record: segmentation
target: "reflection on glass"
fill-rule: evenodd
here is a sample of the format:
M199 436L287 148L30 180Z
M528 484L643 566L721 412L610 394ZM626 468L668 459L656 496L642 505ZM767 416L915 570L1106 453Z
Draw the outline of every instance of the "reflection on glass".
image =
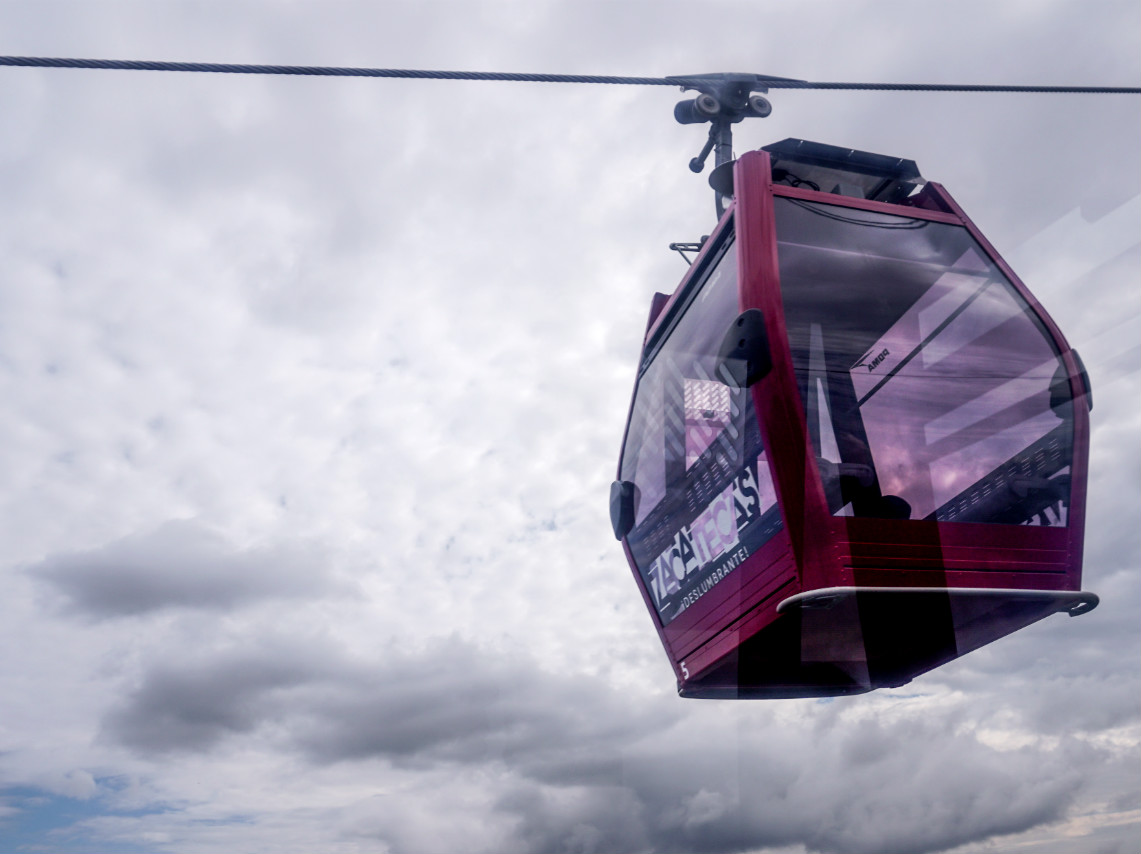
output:
M1015 290L961 227L777 197L775 201L782 294L796 374L829 505L836 515L1065 526L1072 454L1072 407L1060 358L1042 326Z
M639 378L621 468L621 479L635 484L635 522L626 539L664 625L703 596L781 529L779 509L749 392L720 382L717 357L724 334L739 312L736 253L729 242L707 276L701 281L680 318L673 325Z

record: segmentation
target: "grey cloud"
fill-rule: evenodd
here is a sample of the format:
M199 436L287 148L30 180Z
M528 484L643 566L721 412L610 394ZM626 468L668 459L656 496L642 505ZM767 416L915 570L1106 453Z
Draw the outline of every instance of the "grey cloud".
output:
M722 712L671 698L635 700L596 678L547 673L528 661L490 653L454 638L414 654L394 654L372 665L331 648L302 650L294 644L264 645L254 651L223 650L182 667L167 662L144 673L138 689L104 719L104 736L148 756L209 750L234 738L252 738L272 724L272 736L315 765L377 759L418 774L485 772L497 821L515 830L499 850L578 851L738 852L799 843L819 852L933 852L1042 825L1063 817L1085 778L1104 760L1096 750L1066 740L1056 749L997 750L977 739L965 706L937 714L877 720L875 710L890 711L891 701L871 701L855 723L842 716L860 705L803 703L801 721L778 716L776 705L718 706ZM410 826L401 831L405 840L425 839ZM391 842L387 822L374 831Z
M319 675L320 665L312 652L289 644L238 653L226 660L160 665L147 672L138 689L129 695L124 703L107 714L102 724L102 737L144 754L157 755L173 752L199 752L211 749L228 736L249 732L268 719L281 713L274 696L286 689L307 683Z
M956 733L940 720L901 726L871 721L813 736L785 722L735 734L714 733L701 744L709 754L709 766L696 769L665 754L628 759L627 784L638 795L653 851L734 852L801 843L812 851L843 853L864 851L905 852L941 851L998 834L1014 833L1061 817L1078 789L1078 774L1067 763L1075 757L1026 750L1000 752L979 743L969 732ZM692 736L675 743L680 755L692 755L697 746Z
M529 662L489 655L454 638L416 655L393 655L383 662L365 664L331 648L315 649L290 643L261 645L255 651L231 649L179 663L168 658L144 672L137 689L105 718L103 730L108 737L143 753L208 749L229 735L249 732L268 720L282 722L289 742L311 762L321 764L377 758L423 767L441 763L477 764L505 759L542 779L561 783L616 779L619 772L613 760L615 745L638 736L645 726L668 726L678 715L646 705L639 717L632 718L624 701L596 678L547 674Z
M605 786L560 790L517 784L504 793L496 803L496 810L512 817L515 823L515 849L520 851L592 853L597 852L627 852L655 850L648 834L646 806L630 788L618 786Z
M599 680L581 676L544 673L529 662L491 656L462 641L451 640L416 657L395 661L341 685L339 691L316 697L307 709L307 720L297 732L298 743L314 762L381 757L402 761L447 761L471 763L505 759L548 778L589 779L605 773L607 747L636 736L645 722L632 720L620 699ZM662 718L662 712L646 709L644 713L656 722Z
M194 522L172 521L149 533L128 537L94 550L49 557L28 569L32 576L48 584L65 599L68 610L97 619L131 616L174 607L214 610L225 610L266 598L310 596L330 591L335 586L312 550L298 545L238 551L217 534Z
M1079 774L1072 765L1077 749L1057 754L1027 750L1000 752L979 743L970 733L952 733L943 722L899 727L871 722L851 729L838 727L816 740L795 726L770 720L735 732L715 728L686 732L684 725L624 751L621 783L602 786L534 786L534 781L505 793L496 807L517 818L521 850L576 851L738 852L802 844L809 850L837 854L866 851L933 852L1031 828L1061 818L1079 790ZM1096 767L1096 760L1086 760L1085 769Z

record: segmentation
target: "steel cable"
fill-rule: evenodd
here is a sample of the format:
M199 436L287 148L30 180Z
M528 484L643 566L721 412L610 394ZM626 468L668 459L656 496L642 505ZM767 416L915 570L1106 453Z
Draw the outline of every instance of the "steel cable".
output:
M151 71L234 74L461 80L627 85L684 86L706 81L701 75L661 77L649 77L400 69L352 67L275 65L37 57L1 56L0 66L48 68ZM773 89L860 90L885 91L1060 93L1083 94L1141 94L1141 87L980 85L815 82L756 75L757 86Z

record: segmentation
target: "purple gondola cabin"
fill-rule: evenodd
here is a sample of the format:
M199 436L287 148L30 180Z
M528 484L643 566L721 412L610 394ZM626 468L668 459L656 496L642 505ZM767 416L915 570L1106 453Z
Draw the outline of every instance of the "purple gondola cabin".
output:
M1091 398L1087 372L1052 320L944 188L923 179L912 161L792 139L744 155L732 165L731 203L674 294L653 301L611 504L612 522L674 670L682 697L767 698L844 695L897 685L1056 612L1082 614L1097 605L1096 595L1080 590Z

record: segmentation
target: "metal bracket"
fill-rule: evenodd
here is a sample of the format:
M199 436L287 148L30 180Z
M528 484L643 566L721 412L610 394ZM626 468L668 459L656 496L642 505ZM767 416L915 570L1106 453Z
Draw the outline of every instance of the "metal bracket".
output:
M698 242L673 242L669 244L669 250L678 252L687 263L692 266L693 260L685 253L689 252L698 253L705 244L707 237Z

